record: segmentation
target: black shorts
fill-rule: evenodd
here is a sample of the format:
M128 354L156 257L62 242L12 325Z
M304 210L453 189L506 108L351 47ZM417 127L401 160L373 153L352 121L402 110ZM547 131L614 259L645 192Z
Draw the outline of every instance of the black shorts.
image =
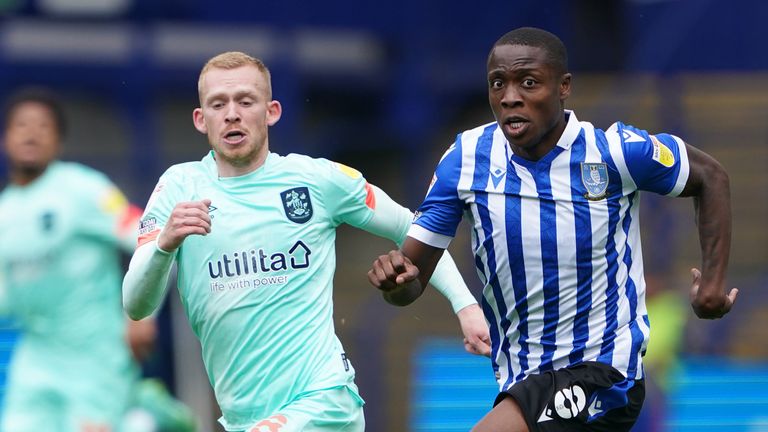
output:
M495 401L494 406L507 397L512 397L520 407L531 432L581 431L598 432L614 432L629 431L637 419L645 397L645 380L634 380L625 378L619 371L609 365L596 362L585 362L567 368L529 376L506 391L499 394Z

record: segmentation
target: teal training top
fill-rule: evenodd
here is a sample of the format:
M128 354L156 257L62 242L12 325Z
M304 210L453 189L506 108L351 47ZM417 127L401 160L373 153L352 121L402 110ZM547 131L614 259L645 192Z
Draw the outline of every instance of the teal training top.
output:
M14 319L20 327L22 337L14 355L17 368L26 368L32 373L52 379L77 381L80 377L119 373L129 379L130 355L125 339L125 320L121 305L120 287L122 276L119 247L130 248L136 237L134 224L137 214L131 220L131 209L123 194L101 173L79 164L66 162L53 162L38 179L25 186L9 185L0 194L0 280L0 310Z
M211 234L187 237L177 251L179 292L192 328L201 342L205 366L223 415L223 424L228 429L244 428L252 421L268 416L306 392L346 385L356 393L354 372L335 333L332 315L332 284L335 268L335 228L342 223L363 227L372 216L375 205L373 192L360 173L353 169L327 160L298 155L281 156L271 152L262 167L241 177L219 178L212 152L200 161L172 166L162 175L142 218L139 241L140 245L156 238L178 202L210 199Z

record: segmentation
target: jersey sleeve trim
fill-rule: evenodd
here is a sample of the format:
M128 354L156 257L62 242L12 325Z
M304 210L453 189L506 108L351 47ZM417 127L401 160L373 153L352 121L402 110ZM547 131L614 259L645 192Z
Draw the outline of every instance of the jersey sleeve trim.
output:
M624 196L628 195L637 189L637 185L634 180L626 163L622 146L623 144L620 130L617 123L615 123L606 131L605 135L609 145L609 150L622 180L622 192Z
M158 236L160 234L161 230L158 229L142 235L138 236L138 241L137 248L140 247L145 244L155 240Z
M449 245L453 238L453 237L441 234L435 233L415 223L413 223L410 228L407 235L423 243L437 248L446 249Z
M671 135L677 144L678 146L678 154L680 158L680 167L677 180L673 188L667 195L674 197L679 196L682 192L687 182L690 171L690 167L685 142L677 136Z
M371 185L367 182L365 183L366 197L365 202L366 206L373 210L377 209L376 208L376 199L374 191Z

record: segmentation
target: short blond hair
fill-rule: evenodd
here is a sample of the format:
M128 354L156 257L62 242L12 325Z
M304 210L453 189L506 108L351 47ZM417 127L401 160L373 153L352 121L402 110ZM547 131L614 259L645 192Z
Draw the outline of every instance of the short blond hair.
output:
M201 98L204 75L211 69L219 69L230 70L245 66L254 66L264 75L267 86L267 100L272 100L271 76L270 71L260 59L256 58L242 52L234 51L219 54L209 59L203 67L200 73L198 83L198 93Z

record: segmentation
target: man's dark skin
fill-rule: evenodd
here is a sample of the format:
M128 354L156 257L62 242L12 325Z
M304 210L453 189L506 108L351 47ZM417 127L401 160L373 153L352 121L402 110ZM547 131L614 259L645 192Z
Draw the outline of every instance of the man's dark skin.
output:
M525 45L503 44L494 47L488 59L488 95L491 109L512 150L516 155L531 161L537 161L549 153L556 145L566 126L564 104L571 92L571 74L549 61L545 49ZM717 319L728 313L736 299L739 289L733 288L726 295L725 280L729 258L731 231L731 215L728 174L712 156L686 144L690 168L688 180L680 196L693 198L702 256L701 271L695 268L691 270L693 280L690 290L691 305L697 316L704 319ZM400 250L391 251L377 259L368 273L369 282L383 291L384 299L393 304L403 306L415 301L422 293L443 251L408 237ZM477 432L496 431L527 432L528 428L518 405L512 398L505 398L472 429Z

